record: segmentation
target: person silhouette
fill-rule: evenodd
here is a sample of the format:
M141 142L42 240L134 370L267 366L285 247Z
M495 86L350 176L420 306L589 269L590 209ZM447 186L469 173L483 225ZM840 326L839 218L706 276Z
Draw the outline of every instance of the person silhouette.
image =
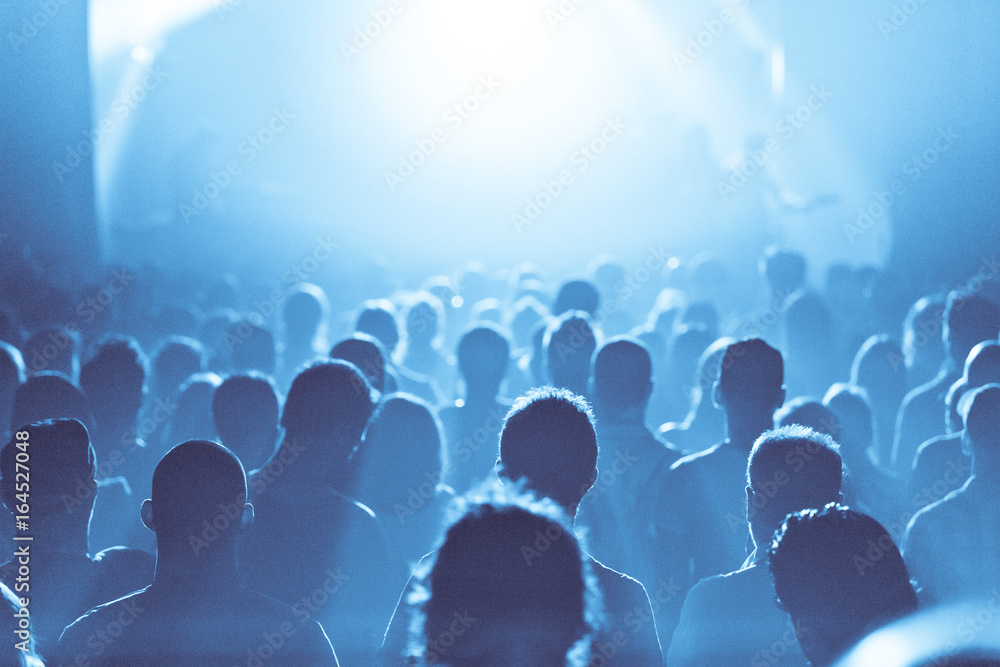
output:
M991 383L973 390L963 397L960 403L965 425L963 444L972 454L972 474L962 487L919 511L909 522L903 542L904 558L918 585L921 600L929 604L974 598L993 587L1000 578L1000 519L995 510L1000 491L1000 384Z
M599 448L598 469L603 472L580 508L578 523L588 529L588 545L595 558L617 571L633 574L646 571L645 558L637 509L650 475L660 466L670 466L683 455L680 451L656 437L645 424L646 412L653 387L651 358L647 349L634 338L621 336L610 339L596 351L593 358L589 392L593 399Z
M26 341L22 351L29 376L46 371L54 371L62 373L75 382L78 378L80 367L79 357L81 344L80 335L75 331L61 327L45 327L36 332Z
M938 374L945 359L945 352L941 332L943 324L946 301L944 296L931 295L920 298L910 307L903 324L902 352L907 373L909 387L913 389L930 381Z
M142 422L148 421L154 426L145 437L147 443L158 456L165 450L163 439L169 422L177 412L176 398L179 387L189 376L205 371L205 351L201 343L194 338L172 335L166 337L159 342L152 356L150 386L140 418Z
M501 434L497 474L504 483L523 483L524 490L553 501L573 520L582 501L598 477L598 448L593 416L585 399L562 388L542 387L531 391L515 401L505 420ZM630 576L612 570L587 554L586 559L593 571L603 601L607 623L594 639L594 659L605 665L662 665L662 657L651 604L642 585ZM406 645L407 606L414 583L412 578L402 596L387 630L380 653L387 664L400 664Z
M144 501L141 513L144 524L157 535L156 573L149 587L96 607L65 628L54 653L56 664L81 664L81 658L91 665L233 665L267 661L267 665L337 665L337 658L320 624L304 613L239 585L237 573L237 545L253 524L253 506L247 503L247 483L243 467L234 455L218 443L192 439L173 447L159 462L154 473L152 498Z
M868 338L857 351L851 368L850 383L864 390L870 403L876 427L875 440L878 461L888 463L891 459L892 446L898 412L909 387L906 367L902 350L897 343L885 335L875 335Z
M213 372L193 374L179 386L176 398L176 411L171 417L164 435L164 443L177 443L194 439L213 439L217 437L211 411L212 397L216 388L222 384L222 378Z
M576 279L563 283L560 287L551 309L552 315L557 318L568 312L581 311L592 319L597 311L600 301L600 294L597 288L591 281Z
M806 665L788 615L774 605L774 586L764 560L772 537L787 515L804 509L821 507L840 500L843 467L837 444L830 437L803 426L793 425L766 432L755 441L748 463L746 492L748 505L747 517L755 549L742 568L734 572L703 579L692 588L684 601L679 622L669 649L668 662L670 666L742 664Z
M257 371L267 375L274 375L277 365L277 351L274 336L271 331L248 320L244 319L230 325L225 335L228 350L232 368L237 372Z
M651 398L651 418L656 423L664 423L683 419L690 413L692 406L692 382L695 378L697 366L704 352L716 339L714 335L700 323L680 324L674 332L664 379L656 387Z
M213 422L221 443L238 457L246 470L258 470L273 454L279 438L279 398L272 379L260 373L252 372L228 376L215 390L212 395L211 411Z
M872 518L839 505L831 504L821 509L815 508L801 511L786 518L772 544L768 558L778 604L791 616L799 642L812 667L828 667L869 632L917 610L917 599L900 553L888 532Z
M396 382L387 368L387 352L375 337L363 333L355 333L354 335L338 342L330 351L330 358L343 360L353 364L364 373L367 379L374 389L381 394L386 393L391 393L397 389Z
M700 451L724 439L724 414L712 399L712 388L719 378L722 363L727 347L737 340L727 337L715 341L703 351L698 361L694 387L690 397L691 408L682 422L668 422L660 426L658 433L661 438L670 442L680 449L693 453Z
M16 592L28 594L38 652L46 659L63 628L91 608L137 590L152 581L154 560L148 552L121 547L105 549L92 557L89 538L96 493L96 458L86 427L78 420L61 418L28 423L14 429L14 436L0 452L0 493L5 506L14 514L20 514L24 504L24 473L18 479L18 453L27 453L30 464L29 527L32 540L15 548L15 557L0 567L0 579ZM17 581L25 553L30 561L31 582ZM75 502L67 506L69 497Z
M430 377L442 381L447 373L448 363L441 350L443 339L442 332L446 326L444 306L438 298L428 293L418 293L407 309L404 317L405 327L405 336L399 355L399 365L417 374Z
M468 330L461 336L457 349L457 363L465 386L464 397L459 404L442 408L439 413L444 432L447 449L445 482L460 495L492 476L495 460L495 446L510 403L499 396L502 381L510 364L510 345L506 335L495 326L479 324Z
M936 377L925 384L910 391L905 398L898 414L892 462L893 467L908 478L911 472L917 450L922 443L942 433L945 428L940 416L946 408L945 398L950 386L960 377L960 372L970 352L978 343L988 340L996 340L1000 329L1000 307L982 296L955 290L949 294L944 314L944 325L942 329L942 339L946 352L946 358Z
M734 343L727 348L722 362L719 379L713 388L713 398L726 414L726 439L707 450L681 458L670 468L651 478L647 490L652 514L644 518L655 559L655 569L643 575L648 588L654 581L663 580L678 588L681 594L673 597L658 618L660 636L672 636L678 619L683 596L700 579L737 570L746 561L750 537L745 518L747 514L745 481L748 458L753 444L760 435L774 427L773 413L785 400L782 354L760 339L748 339Z
M241 545L240 571L243 582L250 588L307 611L323 625L346 664L368 664L391 612L395 591L391 587L396 573L391 568L385 535L372 510L335 490L349 488L349 457L358 447L376 404L376 396L366 378L354 365L340 360L318 360L299 373L293 381L282 410L281 423L285 436L265 465L249 476L250 497L256 511L255 525Z
M22 356L19 350L11 344L0 341L0 440L6 441L10 434L10 420L14 394L18 386L26 380L26 371Z
M394 364L393 360L400 338L398 326L395 317L395 308L391 302L385 299L366 302L359 313L356 321L354 338L363 340L374 339L382 351L384 371L386 376L384 393L403 392L415 395L435 406L441 403L440 391L436 380L413 371L404 366ZM347 355L341 357L359 366L372 379L368 370Z
M554 386L562 388L581 396L587 396L587 387L589 378L591 358L597 346L598 336L589 315L581 310L570 310L550 321L546 329L543 342L545 366L549 378Z
M326 321L329 315L330 305L324 290L315 284L301 283L288 296L283 306L281 315L282 327L282 360L279 378L283 389L288 387L299 369L317 356L321 356L327 347L326 340Z
M409 653L423 664L459 665L584 667L601 610L590 567L564 515L552 501L510 498L508 493L484 498L472 504L449 528L440 549L420 567L411 596L415 612ZM589 664L600 664L594 656Z

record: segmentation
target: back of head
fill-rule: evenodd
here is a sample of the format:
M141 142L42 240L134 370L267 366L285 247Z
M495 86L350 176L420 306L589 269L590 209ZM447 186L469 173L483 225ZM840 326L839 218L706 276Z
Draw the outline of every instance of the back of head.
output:
M99 423L103 420L118 416L135 418L141 408L144 397L147 360L136 340L130 337L115 336L102 341L98 346L95 354L80 370L80 386L87 396L91 409Z
M717 337L719 321L719 315L715 306L712 302L703 300L691 303L686 306L681 316L681 323L687 325L694 325L702 327L710 334L713 340Z
M845 383L834 383L823 398L823 405L833 412L839 425L839 436L836 440L849 452L862 453L870 446L874 438L874 418L865 390Z
M565 313L551 322L546 330L544 342L546 364L553 384L583 393L585 389L590 370L590 360L597 346L596 335L589 317L585 312L577 310Z
M290 343L310 342L318 333L330 307L325 292L319 286L308 283L301 283L285 302L282 313L285 335Z
M839 441L841 426L834 412L820 402L807 397L799 397L787 403L775 413L775 420L779 426L786 426L797 425L804 426L831 437L835 441Z
M588 574L580 548L567 522L550 503L524 503L523 506L488 503L474 505L449 528L426 581L429 597L423 605L423 628L418 639L426 664L466 665L481 664L511 666L525 664L525 652L536 666L565 667L569 651L591 631L588 609ZM461 624L456 632L456 618Z
M281 418L281 424L290 438L320 439L335 438L356 443L359 439L375 407L376 396L366 377L351 363L340 360L321 360L310 365L296 376L287 395Z
M79 333L60 327L46 327L36 332L27 340L23 349L23 354L29 373L37 373L45 371L56 371L64 374L71 379L75 379L79 371L79 360L80 338Z
M942 347L941 327L943 323L945 307L945 299L941 296L926 296L917 300L911 307L904 321L903 328L903 340L902 347L907 368L911 368L920 363L920 358L930 356L932 361L935 357L940 362Z
M874 519L841 506L831 504L822 509L811 509L789 516L772 544L769 556L770 569L775 585L776 596L796 624L808 630L799 636L803 651L814 665L828 665L865 634L879 626L916 610L917 601L900 553L888 532Z
M652 386L652 362L648 349L637 340L631 337L620 336L608 340L594 355L592 367L593 397L596 405L600 410L615 413L634 407L644 407L649 397Z
M408 308L405 317L405 330L409 341L427 344L437 337L444 324L444 307L439 299L430 293L420 293L415 296L414 300Z
M10 427L12 432L23 424L57 418L68 418L77 419L89 428L93 428L93 419L84 393L61 372L46 371L30 377L15 390L11 411Z
M257 371L267 374L273 374L276 366L276 345L274 337L270 331L247 320L242 320L230 326L226 338L233 367L237 372L250 371Z
M156 390L159 395L168 395L178 388L181 383L191 375L204 370L204 354L202 344L193 338L178 336L169 336L159 343L153 355L152 374Z
M429 406L419 398L405 394L390 394L380 402L365 431L363 443L353 455L350 463L356 472L351 476L358 484L355 497L377 509L397 503L413 489L428 481L440 479L442 467L441 426Z
M21 504L16 495L17 463L30 460L30 507L34 516L72 515L87 523L90 517L89 511L67 513L63 497L68 494L75 498L78 487L93 488L96 469L96 460L86 427L77 419L53 419L23 424L12 431L13 436L0 453L0 488L4 504L13 512L15 506ZM93 496L89 495L88 500L92 502Z
M544 387L532 390L515 401L504 422L500 438L500 453L501 475L512 480L526 479L528 488L542 496L550 498L567 510L575 508L595 480L598 449L593 417L589 407L584 399L564 389Z
M530 346L531 333L539 323L543 321L548 314L547 310L538 299L531 296L520 297L515 305L513 317L510 322L510 327L514 340L514 344L519 348Z
M496 326L481 323L462 334L457 349L457 360L460 371L468 386L478 386L490 388L495 394L498 390L508 367L510 356L510 344L507 338Z
M1000 307L991 301L974 293L970 294L956 290L949 294L944 315L943 339L956 367L961 367L974 346L981 342L991 340L995 341L1000 333Z
M837 444L827 435L804 426L795 425L781 427L762 434L755 442L748 461L747 482L753 492L753 499L749 505L748 516L759 548L766 548L772 535L788 514L810 508L820 508L839 500L843 475L843 467Z
M784 366L781 353L762 340L754 338L740 341L729 345L723 358L719 376L719 389L725 398L727 411L743 408L752 409L767 409L774 406L780 395L784 379Z
M863 387L870 392L877 391L880 396L898 401L904 396L907 390L907 379L902 351L899 345L886 335L873 335L864 342L856 354L852 365L850 383Z
M968 387L979 387L992 382L1000 382L1000 344L994 341L984 341L973 347L966 360L964 374L964 378Z
M191 376L179 387L176 402L176 411L172 417L165 437L168 442L175 443L193 439L214 439L216 435L211 409L214 390L223 383L221 377L214 373L198 373Z
M238 449L258 442L261 435L274 434L277 427L279 416L279 400L276 389L270 378L261 374L251 373L230 376L213 391L211 409L215 428L223 444L239 455L243 454Z
M806 260L802 255L796 252L772 247L768 249L762 261L764 275L772 291L786 297L800 288L805 284L806 272Z
M158 548L162 551L175 551L189 549L189 537L201 535L206 521L210 524L221 514L229 510L227 518L230 524L239 524L247 495L245 472L239 460L226 448L216 443L202 440L189 440L177 445L167 452L156 466L152 481L152 517L155 524ZM232 544L238 531L231 529L218 531L219 537L207 545L190 550L197 555L209 553L219 546Z
M387 300L367 301L357 316L355 327L356 332L369 334L380 341L387 351L391 354L399 342L400 334L393 304Z
M1000 461L1000 384L993 383L974 389L963 397L960 404L963 410L966 437L972 446L972 450L977 462L976 475L988 472L995 477L1000 471L997 466ZM988 463L989 469L982 465Z
M592 317L597 310L600 298L598 290L594 284L585 280L571 280L564 283L560 288L552 308L552 314L557 317L569 311L582 311Z
M827 344L831 341L833 321L830 310L822 296L812 292L801 292L789 302L784 312L786 346L791 350L814 350L818 347L822 347L822 352L828 353Z
M351 363L364 373L372 387L380 393L385 391L385 379L387 359L388 354L376 338L365 333L355 333L354 335L337 343L332 349L330 353L331 358L344 360Z

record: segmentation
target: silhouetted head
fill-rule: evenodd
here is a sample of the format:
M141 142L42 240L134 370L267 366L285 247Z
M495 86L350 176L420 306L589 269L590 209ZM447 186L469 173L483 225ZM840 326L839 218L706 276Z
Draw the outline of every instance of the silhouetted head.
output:
M546 330L544 342L546 366L553 385L568 389L579 394L585 394L590 371L590 362L597 345L596 335L589 316L584 311L571 311L565 313L551 322Z
M492 397L499 393L500 386L510 362L510 344L505 334L496 326L480 323L465 332L460 339L457 348L457 360L459 369L469 389L475 389Z
M755 544L762 551L768 547L775 531L788 514L809 508L820 508L840 500L843 468L837 445L829 436L804 426L781 426L763 434L755 442L748 461L747 476L748 519Z
M718 334L719 315L715 305L709 301L697 301L687 305L684 309L681 315L681 323L689 326L693 325L703 327L709 334L714 341Z
M908 383L902 350L898 344L886 335L873 335L864 342L856 354L852 365L850 383L864 388L869 394L881 400L892 401L898 405L907 392Z
M593 632L592 618L600 612L594 597L589 566L567 520L551 503L524 503L520 505L489 503L474 505L449 528L442 544L413 601L423 603L412 642L425 659L423 664L468 665L566 667L568 653Z
M716 392L716 401L727 413L744 414L758 414L763 411L770 414L784 402L784 366L781 354L762 340L754 338L737 342L728 346L722 360Z
M79 372L80 335L75 331L60 327L47 327L38 331L28 338L23 349L23 355L28 373L32 374L48 371L59 371L75 382Z
M716 339L712 332L699 323L679 325L675 330L670 351L670 366L672 379L682 385L690 383L695 374L697 364L703 353Z
M945 310L942 334L945 347L955 367L961 369L973 347L984 341L996 341L1000 327L1000 307L991 301L976 294L968 294L955 290L949 294Z
M165 439L171 444L193 439L215 439L217 435L211 410L213 393L222 382L221 377L214 373L198 373L189 377L179 388L176 400L176 412L172 415Z
M515 305L514 314L510 322L510 327L515 346L520 349L530 345L531 332L548 316L548 311L536 297L527 296L519 298Z
M428 293L422 293L416 295L414 300L408 308L405 315L405 329L408 341L413 344L428 345L438 336L444 325L444 307L438 298Z
M936 372L944 356L944 352L941 332L945 308L945 299L940 296L927 296L919 299L912 305L904 321L902 349L907 369L920 374L924 374Z
M58 418L68 418L77 419L89 429L93 428L93 418L83 392L62 373L51 371L46 371L30 377L15 390L11 413L10 427L12 431L24 424Z
M822 509L811 509L788 516L771 546L769 558L777 599L792 618L800 644L807 658L817 667L829 665L862 637L878 627L916 610L917 600L900 553L888 532L874 519L841 506L831 504Z
M286 299L282 312L282 319L287 342L294 345L309 345L321 332L329 310L329 302L323 289L315 284L307 283L301 283Z
M247 490L245 471L236 456L220 444L202 440L189 440L174 447L164 455L156 467L152 478L152 497L142 504L142 521L156 533L159 555L201 557L228 553L233 555L236 538L252 518L252 507L246 504ZM215 539L207 539L205 525L214 527Z
M840 435L835 439L842 447L846 455L864 455L874 441L874 417L865 390L846 383L834 383L824 397L823 404L835 415Z
M766 252L761 264L765 278L773 293L784 298L798 290L805 284L806 272L806 260L800 253L771 247Z
M11 344L0 341L0 439L4 438L8 432L14 395L17 387L26 380L26 371L20 351Z
M478 301L473 304L469 318L470 322L476 324L489 323L499 325L503 323L504 316L502 304L499 299L489 297Z
M229 376L213 391L211 409L214 426L222 443L238 456L246 469L253 470L262 465L273 450L278 436L279 400L277 391L272 380L261 374L252 373Z
M357 317L355 327L356 332L369 334L380 341L383 346L390 355L394 352L400 338L400 332L396 317L395 307L388 299L366 301Z
M592 318L597 309L600 299L599 292L594 284L585 280L571 280L564 283L560 288L552 308L552 314L557 317L571 311L582 311Z
M383 521L396 523L397 516L391 516L395 506L405 505L410 492L431 481L434 487L441 478L442 465L442 445L441 426L429 406L419 398L406 394L389 394L379 403L365 431L363 441L350 460L353 473L347 476L357 484L353 497L378 510L384 508L391 514L383 517ZM400 523L406 515L398 515Z
M156 395L166 397L171 396L181 384L190 376L204 370L204 351L200 342L192 338L177 336L170 336L161 341L153 355L152 370L153 387Z
M544 497L551 498L572 515L580 501L596 480L598 448L593 416L587 403L583 398L564 389L544 387L532 390L516 400L505 419L500 438L499 475L510 480L526 480L527 488Z
M376 338L365 333L355 333L354 335L337 343L330 352L330 356L335 359L340 359L351 363L363 372L372 387L380 393L385 392L386 369L388 354Z
M798 397L782 406L775 414L775 421L779 427L797 425L808 427L820 433L830 436L835 442L839 442L840 434L840 424L834 413L820 402L808 397Z
M27 460L30 468L30 510L33 517L63 517L85 528L89 525L95 494L96 455L91 445L87 428L77 419L51 419L21 425L12 431L12 437L0 453L0 489L4 503L12 513L25 514L13 510L23 502L17 498L19 482L24 482L24 476L17 480L17 472L25 472L15 464ZM88 492L82 495L79 489L84 489Z
M639 420L643 419L646 406L653 388L652 379L652 361L647 348L635 338L621 336L610 339L594 354L592 367L591 388L595 409L599 415L621 415L630 410L636 412Z
M965 395L960 404L960 410L964 416L965 437L976 463L976 475L990 476L995 479L1000 476L1000 384L991 383L975 389Z
M276 366L276 344L273 334L268 330L249 321L244 319L230 326L226 338L233 369L238 372L257 371L268 375L273 374Z
M98 346L95 354L80 370L80 385L87 397L90 407L99 427L134 425L145 398L145 384L147 360L136 340L130 337L114 336L102 341Z
M342 447L336 452L331 452L331 458L344 461L360 440L365 427L376 405L377 396L365 377L353 364L340 360L323 360L315 362L296 376L287 395L281 418L281 425L285 430L287 438L310 440L334 440Z
M969 387L979 387L992 382L1000 382L1000 344L991 340L982 342L973 347L968 356L965 363L963 378Z
M789 354L797 353L801 356L808 353L828 355L830 351L829 347L832 337L832 315L823 298L818 294L810 292L800 292L790 300L783 314L785 325L785 339ZM807 362L815 357L807 357Z

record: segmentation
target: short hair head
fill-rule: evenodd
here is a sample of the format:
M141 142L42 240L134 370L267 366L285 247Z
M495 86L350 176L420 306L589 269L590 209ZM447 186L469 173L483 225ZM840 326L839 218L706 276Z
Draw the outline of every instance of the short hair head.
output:
M204 348L200 342L192 338L180 336L168 336L159 343L153 355L152 368L152 376L157 392L162 393L169 393L176 390L184 380L191 375L204 370L205 357Z
M972 348L982 341L996 340L1000 331L1000 307L991 301L976 294L955 290L950 293L947 300L944 316L943 339L956 367L962 367Z
M806 656L815 664L829 664L875 626L883 624L916 610L917 600L901 555L891 536L879 523L870 517L832 503L822 509L810 509L788 516L774 540L769 553L769 566L775 586L776 597L795 622L809 631L798 635ZM874 550L879 558L869 556Z
M842 461L837 445L830 436L801 425L791 425L765 432L755 441L748 460L747 483L754 495L748 506L748 516L759 548L764 549L776 529L788 514L805 509L821 507L840 499L843 470Z
M652 360L647 347L635 338L624 336L619 336L608 340L594 353L591 377L595 406L614 413L633 407L644 407L652 390Z
M331 349L330 356L334 359L339 359L350 362L361 371L375 390L381 393L385 391L386 369L388 362L388 354L379 341L373 336L362 333L355 333L350 337L340 341Z
M514 481L525 479L527 488L542 496L550 498L569 511L577 506L596 479L598 448L592 412L585 399L567 390L550 387L542 387L531 391L516 400L505 418L500 437L500 475Z
M279 397L273 382L268 376L253 372L229 376L213 392L211 409L216 431L223 442L246 442L254 439L256 433L271 432L277 428L279 417Z
M564 283L560 288L552 308L552 314L557 317L569 311L582 311L591 317L596 313L600 299L599 291L594 284L586 280L571 280Z
M405 331L409 340L428 343L436 338L444 325L445 311L440 299L432 294L426 292L417 294L405 313Z
M590 372L590 360L597 346L597 338L589 316L584 311L569 311L552 321L546 330L544 339L545 357L549 375L554 385L565 387L583 394Z
M282 318L286 335L293 340L312 339L320 330L329 310L329 302L323 289L315 284L307 283L301 283L286 299L282 312Z
M992 382L1000 382L1000 343L991 340L981 342L973 347L966 358L963 378L969 387L979 387Z
M93 429L93 418L83 392L62 373L54 371L45 371L30 377L15 390L12 406L10 427L12 432L23 424L58 418L70 418L78 420L89 429Z
M86 427L77 419L59 418L24 424L12 430L12 437L0 453L0 488L4 504L13 511L16 503L16 470L17 456L23 449L30 457L31 473L31 508L33 514L49 516L65 512L64 498L68 493L74 497L80 484L91 490L95 489L96 456ZM89 523L90 511L95 495L91 492L85 502L85 511L73 513Z
M839 435L836 441L849 451L862 455L873 442L875 435L874 417L866 392L861 388L845 383L834 383L823 398L823 405L833 412L839 425Z
M805 283L807 266L804 256L797 252L770 246L766 251L761 263L762 272L773 291L780 293L786 296L802 287Z
M189 440L175 446L163 456L153 472L151 506L158 547L164 549L187 547L190 536L201 536L206 520L210 525L220 515L224 515L231 525L240 523L247 496L246 478L244 468L236 456L226 448L214 442L202 440ZM217 544L231 543L238 530L219 530L219 538L205 548L211 548Z
M54 371L63 372L67 377L76 380L79 370L79 358L81 343L80 335L74 330L56 326L42 328L29 337L24 346L23 353L29 372Z
M778 402L784 379L784 367L781 353L760 339L753 338L739 341L728 346L723 358L719 376L719 390L724 395L727 406L769 407Z
M510 362L510 343L505 334L496 326L484 323L478 323L462 335L457 346L457 359L459 369L467 384L494 387L498 390Z
M907 392L907 378L902 349L895 341L885 335L873 335L864 342L854 357L851 370L851 383L865 388L891 391L894 396L900 397Z
M377 300L367 301L358 314L355 326L357 332L371 335L380 341L387 351L391 353L395 350L400 338L399 326L396 318L395 307L389 300Z
M962 398L961 404L963 408L966 437L971 445L973 453L979 463L987 457L991 464L1000 461L1000 384L992 383L975 389ZM1000 472L999 469L991 472Z
M340 360L320 360L307 367L295 377L287 396L281 418L281 425L290 437L311 439L324 438L335 438L353 442L359 441L364 429L375 407L377 396L363 373L351 363Z
M80 370L80 385L87 397L92 410L99 423L104 416L116 414L134 417L141 409L144 398L147 360L138 343L134 338L122 336L112 336L99 343L95 354Z
M835 413L820 402L808 397L798 397L782 406L775 414L775 420L779 426L799 425L811 428L819 433L828 435L835 441L839 441L841 432L841 424Z

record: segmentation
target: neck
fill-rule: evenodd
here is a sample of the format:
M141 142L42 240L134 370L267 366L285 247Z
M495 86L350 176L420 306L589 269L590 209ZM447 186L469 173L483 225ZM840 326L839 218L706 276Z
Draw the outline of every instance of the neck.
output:
M727 414L726 427L726 438L729 443L749 451L752 447L755 440L764 432L770 430L775 426L771 413L763 412L744 415Z
M196 553L186 544L181 544L172 549L158 549L154 579L155 585L176 589L203 591L207 588L238 586L235 545L212 545Z

